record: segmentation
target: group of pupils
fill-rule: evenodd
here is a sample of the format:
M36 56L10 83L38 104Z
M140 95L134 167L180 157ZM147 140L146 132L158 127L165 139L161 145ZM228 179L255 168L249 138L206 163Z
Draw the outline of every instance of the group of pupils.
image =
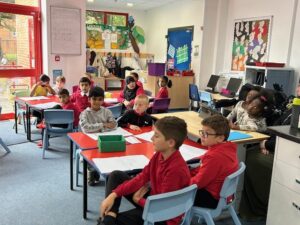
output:
M226 177L238 169L237 147L234 143L226 141L230 132L230 128L246 130L265 130L265 122L263 114L267 104L266 98L259 91L251 90L245 101L239 102L227 119L219 114L206 118L202 122L202 130L198 130L202 145L209 150L200 158L201 166L191 169L189 168L178 150L187 136L187 126L184 120L174 117L165 117L155 122L153 127L154 133L152 139L153 147L156 152L147 165L140 173L133 177L121 171L115 171L110 174L106 187L106 197L100 205L100 217L97 223L103 225L116 224L137 224L143 224L142 213L147 196L178 190L195 183L198 187L194 204L201 207L216 208L220 197L219 193ZM120 94L119 100L127 110L117 122L113 116L112 112L104 106L104 90L99 87L91 87L91 80L85 76L80 79L78 91L71 96L67 90L61 86L58 95L63 109L72 109L80 114L78 123L83 132L103 132L114 129L118 126L124 127L134 130L139 130L144 126L151 126L153 122L151 116L146 113L149 103L148 97L144 94L142 83L136 81L135 75L126 77L126 86ZM49 85L49 76L46 80L43 74L40 81L33 89L31 96L37 96L40 92L53 94L56 92ZM160 89L158 96L168 97L167 87L171 87L171 83L166 77L161 77L159 81ZM122 196L126 198L136 207L131 210L119 213L119 208ZM158 224L176 225L180 223L181 216L167 221L162 221Z

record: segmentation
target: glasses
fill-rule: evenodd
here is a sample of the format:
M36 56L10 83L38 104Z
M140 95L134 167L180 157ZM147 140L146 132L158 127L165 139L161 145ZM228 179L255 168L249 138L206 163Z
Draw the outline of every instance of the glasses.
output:
M205 138L208 138L208 136L213 135L221 135L219 134L212 134L207 132L203 130L199 130L199 135Z

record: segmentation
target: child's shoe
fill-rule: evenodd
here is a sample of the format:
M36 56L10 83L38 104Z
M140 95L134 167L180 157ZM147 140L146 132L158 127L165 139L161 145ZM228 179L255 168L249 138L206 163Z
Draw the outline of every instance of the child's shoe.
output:
M46 127L44 119L42 122L37 124L36 127L39 129L45 129Z
M43 146L43 144L42 140L41 140L37 142L37 146L40 148L44 147Z

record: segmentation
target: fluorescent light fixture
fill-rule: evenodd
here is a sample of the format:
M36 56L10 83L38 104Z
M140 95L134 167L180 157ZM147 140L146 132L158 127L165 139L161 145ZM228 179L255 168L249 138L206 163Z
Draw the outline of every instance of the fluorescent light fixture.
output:
M133 7L133 3L128 2L127 5L129 7Z
M94 2L94 0L86 0L89 2Z

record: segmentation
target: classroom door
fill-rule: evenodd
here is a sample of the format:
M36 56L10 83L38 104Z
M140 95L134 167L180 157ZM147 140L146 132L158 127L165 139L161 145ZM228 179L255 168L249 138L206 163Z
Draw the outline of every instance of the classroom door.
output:
M0 97L0 104L2 107L2 113L9 113L13 112L14 93L20 91L29 90L31 85L31 81L41 74L41 43L40 34L41 30L40 23L40 8L35 6L39 4L39 0L34 0L37 2L34 6L22 5L15 3L0 3ZM22 4L22 0L18 2Z
M168 62L167 68L170 69L174 69L182 71L183 70L188 70L190 69L191 59L191 48L193 37L193 27L179 27L181 28L176 28L168 29L168 33L167 37L168 37L167 59L167 64Z

